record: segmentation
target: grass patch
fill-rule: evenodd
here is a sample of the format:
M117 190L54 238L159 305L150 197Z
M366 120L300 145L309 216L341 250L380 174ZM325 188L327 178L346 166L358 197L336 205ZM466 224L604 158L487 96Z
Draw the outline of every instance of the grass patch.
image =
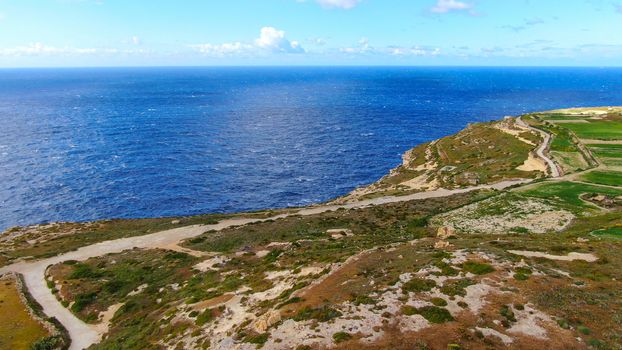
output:
M590 204L585 202L579 198L582 194L589 193L596 193L617 196L622 195L622 189L618 190L601 186L570 182L546 182L522 192L524 195L541 198L556 199L566 204L581 208L594 207Z
M594 155L600 158L622 158L622 145L614 144L588 144L587 146Z
M622 186L622 173L613 171L592 171L585 174L580 178L584 181L592 183L613 186Z
M2 323L0 325L0 348L7 349L30 349L34 344L38 343L41 345L45 343L44 339L48 336L47 330L35 320L31 317L19 296L16 282L12 279L6 278L0 280L0 319Z
M571 124L564 124L564 127L574 132L579 138L586 139L609 140L622 140L622 124L621 122L606 120L590 120L589 123Z
M611 227L597 230L592 232L593 235L601 237L606 237L618 239L622 239L622 226L613 226L615 227Z
M496 271L495 270L492 266L486 263L482 263L473 261L467 261L462 264L462 268L466 271L477 275L481 275L489 273Z

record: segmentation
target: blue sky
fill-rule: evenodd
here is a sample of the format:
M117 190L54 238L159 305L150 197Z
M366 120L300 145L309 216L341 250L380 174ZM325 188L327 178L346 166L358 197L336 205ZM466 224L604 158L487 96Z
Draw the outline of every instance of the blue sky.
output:
M0 67L59 66L246 65L545 65L622 66L622 0L230 0L0 0Z

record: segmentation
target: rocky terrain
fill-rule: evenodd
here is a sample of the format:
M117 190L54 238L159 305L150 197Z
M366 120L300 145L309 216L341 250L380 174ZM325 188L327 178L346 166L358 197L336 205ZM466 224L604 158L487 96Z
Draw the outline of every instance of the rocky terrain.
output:
M622 348L622 259L618 253L622 245L622 109L613 107L546 111L494 122L470 125L459 133L413 148L404 155L403 163L378 182L321 206L230 215L56 224L10 229L0 237L0 273L21 273L26 287L48 316L56 317L71 339L71 349L361 349L613 349Z

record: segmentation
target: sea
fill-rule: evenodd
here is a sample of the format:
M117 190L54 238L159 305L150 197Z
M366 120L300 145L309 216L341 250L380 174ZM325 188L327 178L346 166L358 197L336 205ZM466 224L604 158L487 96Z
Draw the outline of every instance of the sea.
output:
M0 69L0 231L12 226L62 221L83 221L110 218L137 218L231 212L306 205L326 201L378 179L400 163L402 153L415 145L457 132L472 122L481 122L529 112L576 106L622 105L622 68L384 67L191 67L183 68L116 68Z

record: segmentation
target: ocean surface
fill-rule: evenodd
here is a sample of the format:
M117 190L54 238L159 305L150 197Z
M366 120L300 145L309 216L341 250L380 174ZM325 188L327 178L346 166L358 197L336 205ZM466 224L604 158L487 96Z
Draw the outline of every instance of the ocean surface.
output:
M89 69L28 69L0 70L0 228L45 222L182 215L304 205L327 200L374 181L398 164L402 153L413 146L460 130L470 122L491 120L520 113L572 106L622 105L622 69L593 68L296 68L121 68Z

